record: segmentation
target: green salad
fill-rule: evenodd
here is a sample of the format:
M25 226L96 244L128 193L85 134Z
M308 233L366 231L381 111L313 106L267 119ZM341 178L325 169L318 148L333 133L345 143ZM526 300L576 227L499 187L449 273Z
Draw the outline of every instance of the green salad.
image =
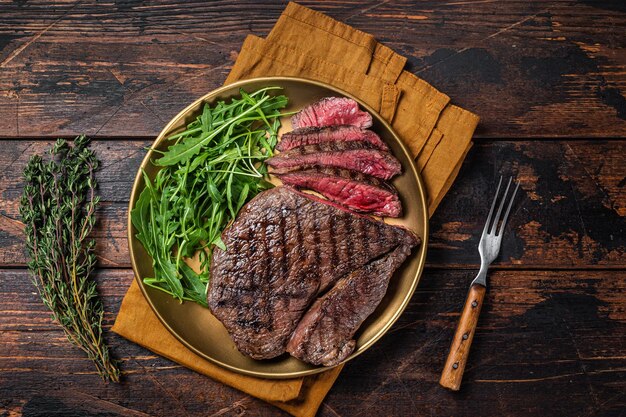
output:
M223 230L245 203L261 191L273 186L263 179L268 170L263 161L272 156L277 140L281 111L288 104L287 96L275 94L279 87L267 87L251 93L240 90L240 97L227 102L219 101L213 106L205 104L200 115L181 132L166 138L171 144L165 152L156 151L161 157L150 162L161 168L153 181L143 172L145 186L131 212L131 221L137 231L136 236L152 259L155 277L143 278L145 284L163 291L180 300L189 300L205 306L212 249L216 246L226 250L220 236ZM198 255L201 273L195 272L184 260Z

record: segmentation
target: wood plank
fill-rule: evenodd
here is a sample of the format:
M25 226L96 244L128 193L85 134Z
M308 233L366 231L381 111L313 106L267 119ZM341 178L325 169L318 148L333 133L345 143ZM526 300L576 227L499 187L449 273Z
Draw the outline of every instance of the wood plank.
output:
M473 111L482 117L476 137L562 137L623 136L626 129L626 78L623 73L626 66L626 38L618 34L626 19L626 8L623 2L511 1L451 1L443 5L439 2L425 2L416 7L404 2L388 2L349 20L356 26L376 26L386 28L378 37L400 53L408 57L412 71L449 95L456 103Z
M559 267L620 266L624 264L626 249L626 190L623 185L626 174L626 142L547 141L543 142L512 142L478 143L470 152L454 185L432 218L428 263L463 266L471 262L479 263L477 247L499 175L515 175L520 181L522 193L512 211L497 265L550 268Z
M121 360L124 375L122 384L103 384L83 352L68 343L60 329L50 321L50 315L39 299L25 270L1 270L0 273L0 369L0 415L50 415L51 410L58 410L58 415L86 416L91 415L121 416L170 415L209 415L229 407L232 414L252 405L264 416L274 415L272 407L160 357L108 331L114 320L123 297L133 277L132 270L109 270L99 271L97 278L105 307L105 337L110 342L114 356Z
M574 272L500 271L490 273L488 290L460 393L452 393L440 388L438 381L459 316L473 271L427 271L406 311L388 334L359 360L349 365L327 400L339 415L418 415L422 414L464 416L618 415L624 407L624 320L623 301L605 305L607 298L624 300L624 273L578 271ZM615 293L601 296L595 292L606 285L614 286ZM354 405L345 399L357 397Z
M145 154L144 148L151 143L143 141L100 141L94 143L94 148L101 162L101 166L97 174L98 190L102 200L97 212L98 223L93 233L97 243L96 252L102 265L128 267L130 264L126 234L127 210L132 184L134 177ZM0 254L0 265L9 265L14 266L25 265L25 248L23 244L23 225L19 219L19 203L23 185L21 176L30 156L34 154L42 154L48 150L54 141L1 141L0 145L6 150L0 154L0 162L8 168L0 173L0 196L0 240L3 244Z
M567 142L553 141L527 142L480 142L471 150L456 182L432 219L430 227L430 242L427 261L430 266L462 268L478 264L477 244L494 190L498 175L517 174L521 182L521 192L512 214L497 266L506 267L564 268L599 267L626 267L626 190L623 185L626 174L626 141L583 141ZM108 140L94 142L94 148L102 160L102 168L98 173L102 203L98 213L100 221L94 233L101 265L128 267L129 263L126 229L128 200L133 180L149 142ZM0 154L0 165L7 167L0 175L0 265L9 266L25 265L22 230L18 212L18 203L21 192L21 172L31 154L44 152L52 141L0 141L5 151Z
M388 334L363 355L348 364L321 409L320 416L384 415L487 416L601 415L618 416L626 406L626 306L626 271L493 271L489 277L490 286L479 322L463 384L459 393L453 394L438 386L438 380L473 271L444 271L431 269L426 271L409 306ZM42 415L56 409L76 415L207 415L277 415L278 411L263 403L159 357L107 331L106 335L116 356L121 359L124 376L122 385L102 384L81 351L69 346L38 298L24 270L0 270L0 414ZM106 307L105 325L108 330L118 310L123 295L132 278L132 270L100 270L97 277Z
M0 28L0 137L15 137L86 134L119 137L156 135L165 123L192 100L222 84L246 34L266 35L283 9L285 2L253 1L183 2L179 0L161 0L144 4L63 1L52 7L44 0L14 2L3 0ZM626 48L622 29L626 23L626 11L622 2L556 1L494 1L407 2L401 1L304 3L371 34L409 58L409 69L451 96L453 101L481 115L478 137L604 137L623 136L626 128Z

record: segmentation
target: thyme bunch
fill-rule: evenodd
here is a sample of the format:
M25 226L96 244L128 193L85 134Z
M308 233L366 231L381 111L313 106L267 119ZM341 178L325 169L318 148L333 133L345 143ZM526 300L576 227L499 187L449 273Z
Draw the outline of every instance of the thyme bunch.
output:
M67 141L59 139L48 153L48 161L37 154L31 157L24 171L25 186L20 204L20 214L25 226L26 244L30 258L28 266L43 302L52 312L52 318L61 325L69 341L83 350L94 363L100 376L106 381L119 381L120 373L116 361L111 358L103 337L102 324L104 309L97 292L96 284L92 277L96 261L94 240L88 237L96 221L95 211L99 201L96 191L95 173L99 163L94 152L88 148L89 141L84 135L75 139L72 147Z

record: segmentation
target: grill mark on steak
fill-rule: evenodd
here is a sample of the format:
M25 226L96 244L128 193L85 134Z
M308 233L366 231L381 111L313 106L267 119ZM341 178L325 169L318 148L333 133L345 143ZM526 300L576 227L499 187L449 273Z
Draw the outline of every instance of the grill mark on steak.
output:
M287 346L287 351L297 358L316 365L333 366L338 364L349 356L357 344L352 338L365 319L376 309L386 293L389 281L396 270L404 261L418 241L414 238L401 244L394 250L372 261L342 278L325 294L315 301L299 323Z
M353 246L356 253L361 253L364 249L364 237L363 224L358 222L355 226L356 230L355 231L355 235L354 244Z
M227 247L226 251L216 248L212 254L211 277L207 300L212 312L225 326L238 349L254 359L269 359L282 354L293 331L313 299L323 290L331 286L343 276L388 252L406 240L408 231L358 214L353 214L287 187L278 187L260 193L243 207L236 219L221 235ZM283 250L291 252L286 273L279 266L270 267L280 253L271 249L281 243L280 228L285 232ZM371 246L351 247L354 237L350 231L360 229L359 240L378 241L379 245ZM343 236L335 235L335 243L325 236L333 218L333 229L342 230ZM353 252L342 262L336 262L332 251L347 251L348 247Z
M264 248L269 256L263 257L264 261L264 274L263 281L269 283L269 286L276 285L278 278L282 276L278 273L279 269L278 262L275 261L276 258L282 258L280 251L281 247L277 245L271 245L270 242L275 241L279 241L278 230L280 221L278 225L265 223L262 224ZM272 303L281 303L280 297L273 297L265 291L266 296L264 302L259 300L259 316L262 309L262 317L268 318L267 328L271 331L276 325L274 318L270 313ZM275 259L271 263L270 259Z
M269 305L268 288L264 287L262 292L265 296L263 300L258 300L256 304L261 306L264 313L263 316L267 320L268 330L272 331L274 324L273 318L269 313ZM268 223L262 220L260 224L261 228L261 234L262 236L260 240L262 242L260 246L264 252L268 253L270 248L270 241L268 238ZM265 256L261 258L262 260L262 274L263 282L271 281L271 276L270 271L271 265L269 256ZM255 314L261 317L261 309L255 309Z
M276 155L266 160L267 164L272 167L274 174L282 174L296 170L313 167L326 167L341 168L356 171L383 179L389 179L402 172L402 167L399 161L389 153L381 151L368 143L358 142L331 142L298 147Z
M375 241L367 239L368 250L370 251L378 249L377 244ZM365 227L366 228L365 233L366 236L370 234L372 231L371 224L366 224Z
M324 256L321 258L325 268L332 268L336 264L336 260L337 244L335 237L335 220L334 216L329 216L327 220L324 225L323 233L321 234L322 242L326 242L326 244L322 244L324 251Z
M286 246L285 233L285 220L284 216L280 216L279 223L279 237L280 247L283 248L283 256L280 257L280 268L281 276L285 276L287 272L289 266L290 258L290 250L285 250Z
M330 255L329 262L332 266L336 263L337 255L337 244L335 236L335 219L332 215L329 220L329 224L328 231L330 245L329 247L331 252Z
M277 154L281 157L292 156L299 156L324 152L340 152L354 150L360 150L365 149L369 150L376 149L370 143L350 142L329 142L327 143L318 143L311 145L305 145L293 148L288 151Z
M367 112L360 110L357 102L349 98L331 97L326 97L311 105L304 108L291 118L292 125L294 129L311 126L318 127L336 125L350 125L362 128L367 128L372 126L372 116Z
M262 257L262 264L260 269L261 273L252 275L255 288L258 288L260 292L264 293L265 297L259 297L254 300L254 307L248 312L252 315L251 327L256 330L261 328L265 325L271 330L273 323L270 316L261 313L266 311L268 307L268 300L266 288L263 288L258 281L261 276L263 281L266 281L268 276L270 264L269 263L269 257ZM266 224L262 221L259 226L261 237L258 241L258 249L262 251L267 251L268 246L267 231Z
M313 221L313 244L314 242L313 248L315 260L317 265L320 265L321 257L320 237L319 234L319 218L314 216Z
M353 251L353 245L348 242L344 242L346 255L346 259L351 259ZM344 219L342 227L345 229L343 231L347 236L351 231L347 229L348 221L348 217L351 215L347 212L343 212L343 217Z
M304 245L298 244L298 242L303 242L304 240L301 223L298 219L295 222L296 233L295 246L297 249L298 259L303 259L307 256L304 252ZM299 276L299 278L303 278L303 275L305 271L304 269L297 269Z
M402 213L402 206L395 188L380 179L354 171L331 167L329 168L313 168L281 174L276 174L284 184L300 189L309 189L319 193L330 200L344 206L350 210L391 217L399 217Z
M283 134L275 149L281 152L283 152L299 146L308 145L325 142L347 142L351 141L368 143L377 148L383 151L389 151L388 147L376 133L370 130L363 129L347 125L342 126L310 127L299 128Z

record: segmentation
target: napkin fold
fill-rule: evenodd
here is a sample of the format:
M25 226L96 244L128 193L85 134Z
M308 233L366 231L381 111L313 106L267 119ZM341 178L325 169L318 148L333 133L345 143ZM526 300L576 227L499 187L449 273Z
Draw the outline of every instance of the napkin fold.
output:
M192 352L173 336L162 324L145 299L136 281L133 280L128 291L123 300L116 320L111 330L119 335L144 347L159 355L246 393L270 403L297 417L313 417L319 406L341 371L341 367L337 367L323 373L307 377L281 380L274 380L252 377L233 372L212 363Z
M247 37L225 84L246 78L275 75L303 77L325 82L346 90L378 111L392 126L411 151L421 172L427 190L429 215L433 213L454 180L471 145L471 139L479 118L470 112L450 103L449 97L413 74L404 70L406 58L377 42L373 36L296 3L289 3L266 39L251 35ZM341 371L342 365L313 376L286 380L270 380L240 375L209 362L190 351L165 329L144 298L134 279L124 299L112 330L124 337L158 354L223 383L268 402L297 417L309 417L314 415Z

